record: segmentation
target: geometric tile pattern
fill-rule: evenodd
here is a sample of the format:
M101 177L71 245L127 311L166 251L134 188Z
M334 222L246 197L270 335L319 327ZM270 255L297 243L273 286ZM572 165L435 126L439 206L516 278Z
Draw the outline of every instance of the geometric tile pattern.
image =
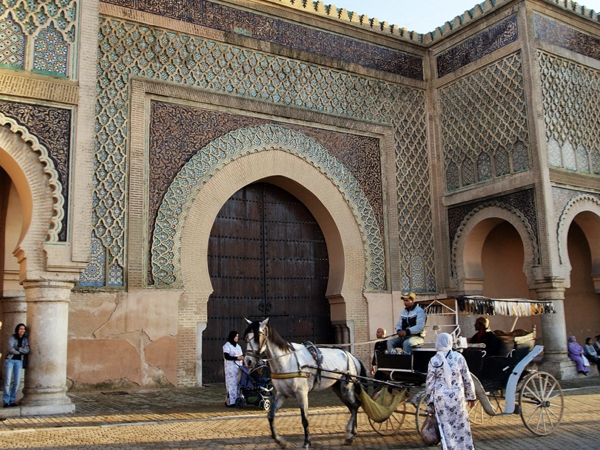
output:
M516 52L476 72L462 78L440 89L441 121L442 140L447 191L451 191L470 185L509 174L529 170L531 166L525 95L520 52Z
M38 160L43 166L42 171L51 190L53 205L53 214L48 224L48 231L45 237L47 242L57 242L63 223L63 219L65 216L65 200L62 194L62 188L57 171L47 149L34 134L18 121L11 117L0 112L0 125L10 130L15 134L19 135L22 140L27 143L30 150L38 154Z
M0 20L0 65L15 68L22 69L24 65L26 38L19 24L12 20L12 15L10 13L4 20Z
M0 23L11 21L21 29L23 36L36 36L35 43L24 40L23 45L34 45L35 48L24 52L31 54L34 60L29 62L23 61L20 67L60 76L67 76L68 66L68 51L75 41L77 29L76 28L77 14L79 7L79 0L0 0ZM0 42L5 41L6 31L0 27ZM0 55L0 64L5 64L2 60Z
M150 106L148 164L148 240L151 244L157 212L166 192L179 171L198 151L217 139L231 132L260 125L283 125L279 121L177 103L151 100ZM316 142L341 163L354 177L372 208L382 236L384 235L383 193L382 179L380 139L373 137L318 128L287 122L284 126L299 133ZM152 284L152 275L149 269L149 284Z
M582 65L541 51L537 55L540 69L544 116L550 166L582 173L600 174L600 105L597 100L600 89L600 71Z
M400 75L419 80L423 80L423 58L396 50L298 24L213 2L204 0L170 1L142 0L104 0L104 2L186 22L230 33L242 35L289 48L318 54L367 67Z
M432 229L433 220L430 201L431 193L431 183L429 175L429 163L427 155L427 131L424 92L417 90L407 90L405 100L414 105L412 110L404 112L402 105L392 104L391 108L394 113L391 117L396 141L396 187L400 265L402 289L423 293L437 293L436 282L433 234Z
M35 41L35 47L33 67L34 71L54 75L63 76L67 75L68 52L69 46L65 42L62 36L51 23L47 28L41 31Z
M383 243L373 211L360 186L350 172L322 147L314 141L299 133L282 126L262 125L251 128L236 130L214 141L196 153L180 171L171 184L158 211L152 247L152 272L156 286L182 287L180 258L181 232L189 210L197 194L205 183L227 164L246 155L263 151L275 149L293 154L310 164L330 179L342 194L357 220L363 241L366 262L365 275L365 289L374 290L382 290L385 286L385 263Z
M518 28L516 15L509 18L481 32L442 53L436 58L438 79L459 69L517 40L518 38Z
M81 273L78 284L81 286L105 286L106 282L106 250L99 239L92 232L90 262L85 271Z
M69 211L71 160L72 109L59 108L22 102L15 102L0 99L0 116L4 116L25 129L43 146L45 155L51 162L45 170L52 168L53 177L58 183L50 182L58 187L61 198L60 202L55 200L55 209L59 208L61 212L55 212L55 220L59 220L58 227L50 231L53 241L65 242L67 239Z
M133 76L172 83L224 94L230 94L279 105L296 107L332 115L389 124L393 127L396 152L398 203L402 216L398 231L401 243L405 240L407 227L410 231L410 245L423 259L428 281L432 279L434 265L429 172L424 91L289 58L173 31L167 31L121 20L100 17L99 52L96 111L95 166L92 220L96 235L106 249L106 264L119 278L125 266L125 218L127 191L127 159L129 78ZM402 250L403 270L409 269L411 255ZM410 278L411 270L404 272Z

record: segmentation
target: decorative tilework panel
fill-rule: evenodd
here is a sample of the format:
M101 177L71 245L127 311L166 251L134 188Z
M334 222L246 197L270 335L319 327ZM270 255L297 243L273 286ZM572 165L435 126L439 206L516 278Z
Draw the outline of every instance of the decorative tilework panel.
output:
M562 157L562 153L560 145L554 138L551 138L548 144L549 162L550 166L559 168L563 167Z
M52 23L50 26L40 32L35 41L34 63L33 64L34 71L45 73L53 75L63 76L67 76L68 54L69 46L64 40L60 32L57 31Z
M535 196L533 188L520 191L495 197L494 198L472 203L456 206L448 209L449 238L451 243L454 242L456 235L460 225L470 212L489 203L491 204L504 205L520 212L524 219L529 225L533 233L537 245L539 246L539 240Z
M216 173L230 162L252 153L270 150L277 150L287 152L297 156L317 169L335 185L344 198L355 218L362 237L365 257L365 267L364 288L370 290L381 290L385 288L385 261L383 243L373 211L357 181L338 161L316 142L297 132L281 126L263 125L233 131L215 140L192 156L179 172L171 184L160 206L155 224L152 246L152 273L156 285L161 286L182 287L180 253L181 235L188 212L202 186Z
M592 149L591 154L591 172L595 174L600 174L600 151L597 149Z
M447 190L450 191L456 190L460 187L459 170L457 165L452 161L448 166L446 173L446 178Z
M590 173L590 169L589 156L587 151L583 147L579 146L576 153L577 161L577 167L579 172L586 173Z
M533 17L534 24L535 36L541 40L595 59L600 60L600 39L584 33L562 23L544 16L535 13Z
M127 152L129 77L132 75L220 93L231 94L281 105L303 108L323 113L388 124L393 127L396 152L398 199L399 209L408 216L401 220L400 238L413 252L402 252L403 272L409 276L410 257L417 252L423 257L429 278L435 274L427 136L424 91L402 86L244 48L174 32L169 32L119 20L101 18L99 33L99 54L96 111L95 166L92 222L97 236L107 250L107 267L116 263L124 269ZM404 232L407 227L411 231L409 235Z
M33 61L25 61L23 56L22 65L13 65L16 67L64 77L68 75L69 65L68 57L70 52L75 51L75 43L77 32L77 27L79 0L0 0L0 24L10 21L14 22L19 28L24 36L30 36L34 38L23 41L23 55L29 54L33 55ZM0 25L0 43L2 40L2 26ZM30 45L34 47L28 50L25 46Z
M401 98L404 103L414 105L412 110L407 112L401 104L392 103L389 111L393 111L392 120L396 144L396 178L398 226L398 236L400 244L400 264L402 289L423 293L435 293L436 289L433 235L430 230L433 222L430 200L431 194L429 174L429 163L427 155L427 130L424 91L406 90ZM427 283L424 288L421 280L417 285L412 282L413 267L412 260L419 256L423 263L423 279Z
M513 159L513 169L515 173L526 171L530 169L529 153L527 148L525 144L521 141L517 140L513 146L513 153L512 151Z
M150 123L149 174L149 214L150 228L148 236L152 238L157 211L169 186L179 171L190 159L194 154L214 140L232 131L258 125L280 125L299 132L317 142L339 161L349 170L358 182L374 212L378 224L380 235L384 234L383 209L379 139L374 138L306 127L294 124L287 124L256 118L203 109L196 107L156 101L152 101Z
M6 116L12 118L25 127L38 138L39 142L48 150L48 154L52 161L59 176L59 180L62 185L62 192L65 202L65 209L68 209L69 200L71 131L72 117L71 110L24 103L13 102L0 99L0 112ZM62 220L62 227L58 236L60 242L67 241L67 229L68 214L66 210Z
M299 25L279 19L258 14L203 0L193 0L173 2L157 2L150 0L103 0L107 3L151 13L227 32L239 34L260 40L349 62L379 70L394 73L416 79L423 80L423 61L420 57L308 27Z
M598 101L600 94L600 71L582 65L544 52L538 52L537 56L540 67L543 107L550 166L585 173L599 173L594 168L594 161L600 148L600 105Z
M472 166L481 153L490 154L500 148L507 150L513 163L511 173L530 169L530 155L525 93L522 70L521 53L517 52L502 59L493 64L460 79L440 89L441 125L445 170L447 172L451 164L457 165L461 174L460 187L469 185L490 179L488 172L481 173ZM504 155L498 155L496 160L498 170L493 177L503 176L511 165L506 163Z
M474 184L476 181L476 176L475 169L473 161L469 158L465 158L462 163L461 168L462 182L463 186L468 186Z
M4 20L0 20L0 66L5 66L13 68L22 69L24 68L24 63L26 43L26 37L19 24L12 20L12 15L10 13Z
M442 53L436 58L438 77L442 77L459 69L517 40L518 38L518 28L516 15L509 18L479 33Z
M510 174L510 157L507 151L502 147L498 147L495 154L495 172L498 177L505 175Z
M492 166L490 156L486 153L480 154L477 163L478 180L482 181L488 180L493 177Z
M87 270L81 273L79 281L79 286L105 286L106 282L106 250L99 239L92 232L90 261L88 265Z

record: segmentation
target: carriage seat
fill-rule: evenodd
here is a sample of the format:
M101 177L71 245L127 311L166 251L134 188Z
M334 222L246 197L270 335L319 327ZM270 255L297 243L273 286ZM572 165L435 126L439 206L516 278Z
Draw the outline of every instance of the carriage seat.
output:
M533 349L535 345L536 330L535 325L530 333L522 329L514 330L510 332L506 332L502 330L495 330L494 333L500 341L498 355L521 359Z

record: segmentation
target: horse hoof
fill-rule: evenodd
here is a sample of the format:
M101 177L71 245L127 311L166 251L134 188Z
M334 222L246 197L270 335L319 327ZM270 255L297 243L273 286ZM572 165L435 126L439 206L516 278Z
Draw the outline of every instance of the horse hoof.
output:
M280 447L280 448L284 449L287 448L288 443L286 443L288 442L284 440L280 440L277 442Z
M344 444L342 445L348 446L353 444L353 439L345 439Z

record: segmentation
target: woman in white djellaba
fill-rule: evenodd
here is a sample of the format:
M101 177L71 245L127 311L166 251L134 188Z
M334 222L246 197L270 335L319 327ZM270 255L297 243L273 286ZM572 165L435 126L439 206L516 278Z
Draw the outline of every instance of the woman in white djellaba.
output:
M240 366L245 364L245 360L243 356L243 351L241 347L238 343L239 335L237 331L231 331L228 336L227 341L223 346L225 384L226 382L227 396L225 402L225 407L235 407L238 393L238 387L240 370Z
M474 446L469 422L467 404L470 410L474 405L476 396L474 387L467 364L462 354L452 350L452 335L442 332L438 337L436 343L437 354L430 359L426 381L426 392L429 408L434 407L440 430L441 443L443 450L473 450Z

